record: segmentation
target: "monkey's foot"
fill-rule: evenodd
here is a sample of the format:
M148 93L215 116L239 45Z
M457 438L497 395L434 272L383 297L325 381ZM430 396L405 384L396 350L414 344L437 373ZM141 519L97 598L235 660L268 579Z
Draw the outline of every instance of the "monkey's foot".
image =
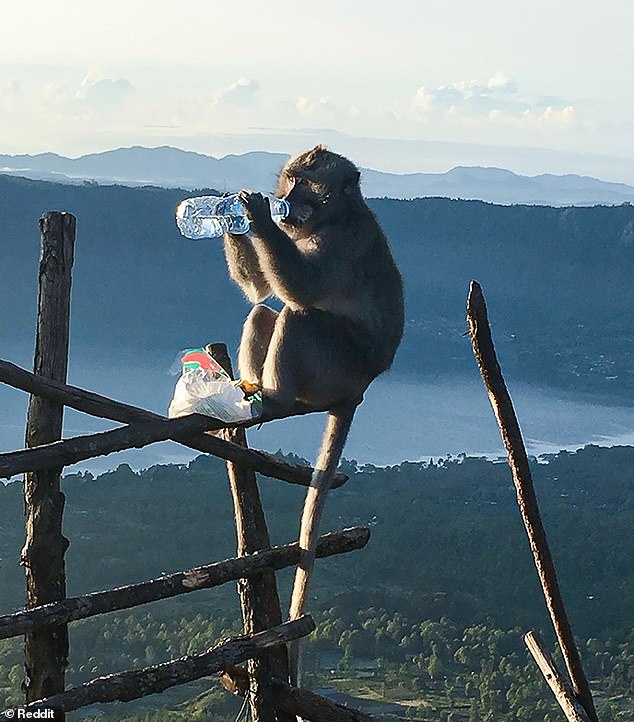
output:
M252 396L261 391L262 388L260 384L254 383L247 380L242 380L238 383L238 387L242 389L246 397Z

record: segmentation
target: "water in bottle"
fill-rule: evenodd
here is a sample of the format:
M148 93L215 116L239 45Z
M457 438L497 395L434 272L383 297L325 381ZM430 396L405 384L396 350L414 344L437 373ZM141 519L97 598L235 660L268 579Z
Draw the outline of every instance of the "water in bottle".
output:
M186 199L179 204L176 211L176 222L181 234L190 239L210 238L222 236L226 231L238 235L248 232L250 224L244 207L237 194L222 197L214 196L203 196ZM290 207L287 201L268 196L273 221L278 222L287 217L290 211Z

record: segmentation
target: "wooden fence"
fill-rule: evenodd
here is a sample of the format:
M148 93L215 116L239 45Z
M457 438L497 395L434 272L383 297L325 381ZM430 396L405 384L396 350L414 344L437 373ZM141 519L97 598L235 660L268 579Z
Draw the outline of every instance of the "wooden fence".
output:
M301 552L297 542L272 549L255 473L308 487L313 470L247 447L243 425L228 426L212 418L195 415L174 420L67 384L71 284L75 237L75 218L70 213L48 212L40 221L42 247L40 263L36 348L33 374L5 360L0 361L0 381L30 393L25 450L0 455L0 478L25 472L26 539L21 558L26 570L26 609L0 617L0 638L25 635L25 692L27 709L50 708L62 713L98 702L135 699L221 671L227 689L247 697L252 721L261 722L294 722L297 716L317 720L366 721L369 716L304 690L288 689L287 643L309 634L315 627L309 614L289 623L282 620L275 571L298 564ZM59 485L63 467L82 460L167 439L226 460L234 506L237 538L237 557L135 584L67 599L64 555L69 543L62 533L64 497ZM223 584L237 580L244 623L244 635L219 642L204 653L149 667L112 674L66 690L65 673L68 663L68 624L73 621ZM110 431L61 440L63 406L125 424ZM323 557L361 549L369 539L369 528L358 527L321 536L316 556ZM213 355L231 376L231 364L224 344L213 344ZM333 486L341 486L348 478L339 472ZM247 662L246 685L243 671L234 665ZM298 405L293 413L307 413L312 410ZM222 429L219 436L205 433Z
M286 643L309 634L315 626L308 614L292 622L282 622L275 571L298 563L301 553L297 542L272 549L255 473L308 487L313 471L247 447L244 427L274 419L270 417L228 427L218 420L198 415L172 419L67 384L71 279L74 254L75 218L69 213L49 212L40 221L42 248L40 264L36 349L33 374L5 360L0 360L0 381L30 393L25 450L0 454L0 478L25 472L26 539L21 558L26 570L26 609L0 617L0 639L25 635L26 708L55 708L63 713L98 702L136 699L222 670L222 685L231 692L247 697L252 722L293 722L298 717L316 722L371 722L373 717L310 692L289 686ZM64 496L59 485L63 467L82 460L167 439L226 460L236 521L237 557L132 585L67 599L64 557L69 542L62 534ZM68 664L68 624L73 621L223 584L237 579L245 634L219 642L206 652L149 667L112 674L65 690L65 671ZM533 631L524 636L526 643L569 722L598 722L590 689L569 624L536 499L522 436L496 357L481 288L472 281L467 304L467 316L474 353L504 440L523 518L550 616L567 670L569 682L555 666ZM113 430L61 440L63 406L125 424ZM370 530L361 526L321 536L316 556L323 557L360 549L368 542ZM233 370L224 344L213 344L212 354L231 376ZM344 485L348 477L338 473L333 487ZM291 415L315 411L298 404ZM211 436L205 432L220 430L220 435ZM245 661L248 669L235 667Z

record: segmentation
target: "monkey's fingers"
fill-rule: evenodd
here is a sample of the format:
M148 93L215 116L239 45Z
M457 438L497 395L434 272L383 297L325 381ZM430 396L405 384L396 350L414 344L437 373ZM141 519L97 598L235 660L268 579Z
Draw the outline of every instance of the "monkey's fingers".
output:
M268 198L259 193L250 191L243 189L238 194L238 198L244 206L247 212L247 216L253 221L265 220L270 219L270 207Z

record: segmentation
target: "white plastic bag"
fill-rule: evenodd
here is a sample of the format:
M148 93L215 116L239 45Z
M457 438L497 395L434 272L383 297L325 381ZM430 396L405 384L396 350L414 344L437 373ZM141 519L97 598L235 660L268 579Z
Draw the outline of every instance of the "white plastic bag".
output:
M238 382L232 381L226 372L204 348L187 349L179 354L178 362L181 368L181 375L176 384L172 401L168 410L168 417L173 418L196 413L206 415L230 423L248 420L258 417L262 412L261 396L258 392L247 397Z

